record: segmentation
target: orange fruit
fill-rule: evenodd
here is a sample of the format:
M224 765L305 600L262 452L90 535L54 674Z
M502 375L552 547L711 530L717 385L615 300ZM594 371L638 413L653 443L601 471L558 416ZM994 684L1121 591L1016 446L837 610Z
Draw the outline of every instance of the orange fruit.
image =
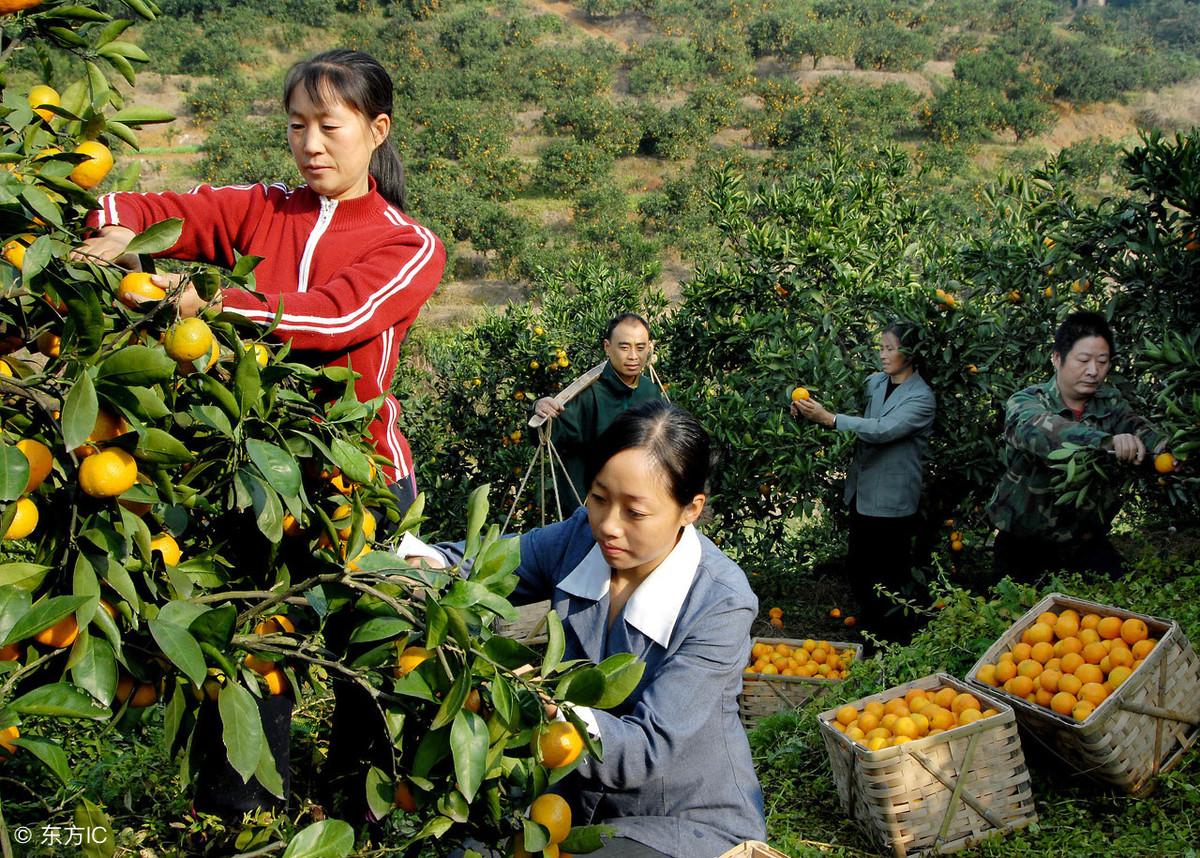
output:
M248 668L264 677L268 674L278 669L277 662L258 657L252 654L248 654L244 660L244 663Z
M1108 650L1099 642L1087 644L1081 653L1085 661L1090 664L1098 665L1107 654Z
M1161 474L1167 474L1173 472L1177 466L1177 459L1169 452L1162 452L1155 456L1154 461L1154 467L1156 471Z
M1052 670L1045 670L1038 678L1038 684L1044 689L1051 692L1057 692L1061 675L1058 671Z
M852 615L847 615L843 620L843 624L848 627L854 627L857 622L856 617Z
M929 707L920 714L927 716L929 720L931 730L947 730L954 726L956 719L954 713L943 707L939 706ZM931 713L929 709L933 710Z
M129 698L129 707L132 709L145 708L151 705L157 701L159 696L158 688L154 685L150 683L138 683L132 694Z
M1077 676L1067 673L1063 673L1058 681L1058 691L1065 692L1073 695L1077 695L1083 683Z
M23 268L23 262L27 247L35 241L35 236L31 234L24 234L16 238L11 240L4 245L0 255L11 264L19 270Z
M88 155L88 159L76 165L70 174L69 178L83 189L88 190L98 185L110 171L114 162L111 152L104 144L94 140L82 142L74 151L78 154Z
M1038 705L1049 708L1055 692L1045 689L1039 685L1035 685L1034 696L1034 702Z
M782 609L778 607L771 607L768 612L769 617L773 618L777 618L782 617Z
M394 791L394 805L403 811L411 813L417 811L417 805L410 789L406 783L402 781L397 781Z
M475 714L479 714L482 707L482 698L478 688L471 688L463 704L463 708Z
M214 341L212 331L202 318L192 317L183 320L169 329L164 338L164 346L168 355L178 361L193 361L209 353Z
M1060 691L1053 696L1050 706L1051 709L1057 713L1065 715L1070 715L1074 709L1078 702L1075 696L1069 693Z
M946 709L950 709L951 705L958 693L953 687L944 687L935 692L933 696L934 703Z
M118 299L129 308L137 310L140 306L139 298L149 300L162 300L166 294L164 290L153 283L151 279L152 275L145 272L130 272L123 277L119 285L117 295Z
M836 720L844 725L848 725L858 719L858 710L852 705L845 705L838 709L835 716Z
M1106 686L1111 686L1111 690L1114 690L1122 685L1129 678L1133 671L1131 666L1118 666L1113 668L1106 681Z
M1101 638L1111 640L1120 636L1122 627L1122 622L1121 618L1114 616L1109 616L1101 619L1096 629Z
M918 737L918 729L916 724L910 716L904 716L898 718L893 727L893 733L897 736L903 736L912 739Z
M43 0L0 0L0 14L9 14L34 8L42 4Z
M1038 615L1034 623L1040 623L1052 627L1056 624L1060 616L1052 611L1045 611Z
M5 752L0 754L0 759L4 759L6 755L10 755L16 753L17 747L13 741L20 737L20 732L18 727L15 725L0 729L0 748Z
M783 628L784 623L781 618L773 617L769 619L769 624L774 628L779 629Z
M262 343L253 343L246 351L253 351L257 365L261 368L265 368L269 362L270 356L270 352L267 346Z
M263 679L268 689L270 695L275 696L281 695L287 692L289 688L289 684L284 671L277 667L263 675Z
M1092 683L1100 683L1104 680L1103 672L1098 665L1092 664L1083 664L1076 670L1074 674L1079 680L1085 684Z
M1032 653L1032 646L1026 642L1021 642L1013 646L1012 652L1014 661L1019 664L1020 662L1030 658Z
M1108 657L1112 671L1121 667L1130 667L1135 659L1133 654L1128 648L1122 647L1114 647Z
M860 729L867 733L879 726L879 717L872 713L864 710L858 717L857 722Z
M1077 721L1083 722L1091 715L1095 708L1093 704L1085 700L1080 700L1076 705L1072 711L1072 717Z
M1010 659L998 663L996 667L995 677L998 682L1003 683L1011 679L1017 675L1017 667L1013 661Z
M276 614L257 624L254 631L255 634L264 636L283 632L290 633L295 633L295 625L287 616L280 614Z
M163 532L150 541L151 553L158 552L161 556L166 566L173 567L179 565L182 557L182 552L176 540L168 533Z
M1031 650L1031 659L1044 665L1054 657L1054 645L1045 641L1034 644Z
M48 357L58 357L61 353L61 336L51 331L47 331L38 335L35 342L36 348L42 354Z
M133 486L137 479L137 465L132 456L121 448L109 448L85 459L79 467L78 479L81 489L90 496L100 498L113 497L123 493Z
M977 709L965 709L958 717L958 726L965 726L972 723L982 718L982 712Z
M1140 641L1147 639L1149 635L1149 631L1144 621L1137 618L1128 618L1122 624L1120 630L1120 639L1131 646Z
M335 525L345 524L337 528L337 534L343 540L347 540L351 537L352 527L353 506L347 503L339 506L330 517ZM376 521L373 515L368 512L362 517L362 529L365 539L369 542L373 540L376 532Z
M1144 659L1152 650L1157 641L1155 639L1149 638L1137 642L1132 645L1131 652L1135 660Z
M530 818L544 827L548 830L551 844L561 843L570 833L571 825L571 811L569 805L561 796L551 793L547 793L537 797L530 808Z
M1090 613L1083 616L1080 621L1080 625L1081 629L1093 629L1097 627L1101 618L1098 614Z
M1026 629L1022 636L1022 642L1032 645L1043 642L1051 643L1054 639L1054 630L1053 625L1039 621Z
M1081 688L1078 694L1079 700L1088 702L1097 707L1109 694L1108 690L1101 683L1093 682L1086 682Z
M1089 628L1080 630L1078 638L1082 643L1085 646L1090 643L1100 642L1101 638L1096 628Z
M61 106L61 98L59 93L52 87L45 84L38 84L30 88L28 95L28 104L34 108L34 112L46 122L50 122L56 115L52 111L45 109L45 106Z
M35 503L27 497L21 497L16 502L16 514L3 536L4 540L26 539L36 528L39 520L39 512Z
M1084 644L1078 637L1073 635L1064 638L1056 642L1054 646L1054 654L1060 658L1072 653L1078 653L1082 651Z
M397 665L394 672L397 677L402 677L413 671L421 664L433 656L432 651L420 646L408 646L398 656Z
M583 750L583 741L574 725L568 722L554 722L545 728L536 740L542 762L547 768L555 769L567 766L574 762Z
M1037 679L1044 670L1043 665L1039 662L1031 658L1021 661L1018 666L1017 671L1019 676L1026 676L1032 679Z
M795 387L791 393L791 399L793 402L805 400L809 400L811 396L810 392L805 387Z
M74 614L70 614L51 626L37 633L33 638L39 643L56 648L64 648L71 645L78 636L78 626Z
M834 607L829 612L829 617L837 619L841 617L842 615L840 608Z
M1060 639L1073 638L1080 630L1078 614L1064 612L1054 624L1053 629L1056 638Z
M1023 698L1032 693L1034 689L1034 680L1028 676L1018 675L1007 681L1004 686L1004 690L1011 694Z
M967 692L963 692L956 695L951 705L951 711L956 715L960 715L960 721L962 712L968 709L981 710L981 705L978 699L974 695Z
M8 644L0 647L0 661L20 661L22 657L21 649L19 643Z
M53 463L53 456L49 448L39 440L26 438L18 441L15 446L25 455L29 465L29 477L23 494L29 494L38 488L50 474Z
M1082 665L1086 663L1084 657L1079 653L1070 653L1061 657L1061 669L1064 674L1073 674Z
M996 664L985 664L977 671L976 678L981 682L994 687L998 685Z

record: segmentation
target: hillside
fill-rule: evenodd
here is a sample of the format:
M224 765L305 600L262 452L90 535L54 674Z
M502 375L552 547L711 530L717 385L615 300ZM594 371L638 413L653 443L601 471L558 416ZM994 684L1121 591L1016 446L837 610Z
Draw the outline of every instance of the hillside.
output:
M177 122L145 132L140 186L150 191L198 182L289 178L274 96L281 70L291 61L333 44L356 44L386 56L399 86L397 133L410 173L416 212L445 238L453 253L444 283L422 319L435 326L473 318L484 307L521 299L537 269L558 269L576 253L596 251L629 270L642 270L671 296L705 251L704 215L695 210L701 178L716 163L733 161L767 178L786 172L831 143L860 148L895 144L928 169L930 193L944 195L953 211L999 170L1023 172L1067 148L1097 178L1112 167L1113 144L1127 144L1144 128L1181 129L1200 123L1200 78L1175 79L1198 68L1197 48L1183 36L1168 38L1115 9L1080 14L1065 4L1044 3L1018 21L1004 2L857 4L790 2L755 8L735 2L563 2L559 0L448 4L355 4L362 13L326 12L314 26L303 26L305 3L279 3L298 14L267 17L237 3L177 3L190 17L154 23L138 36L159 60L143 78L137 99L175 111ZM1044 46L1092 45L1112 58L1137 27L1140 70L1098 88L1041 58ZM185 45L198 36L209 43L203 51Z

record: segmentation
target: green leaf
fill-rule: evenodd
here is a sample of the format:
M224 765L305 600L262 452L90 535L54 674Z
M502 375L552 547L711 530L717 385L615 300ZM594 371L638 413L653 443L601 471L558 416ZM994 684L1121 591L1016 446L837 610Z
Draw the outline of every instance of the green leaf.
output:
M381 820L393 809L395 788L391 777L380 768L373 766L368 770L365 783L365 790L368 807L375 819Z
M68 786L72 783L74 776L70 768L65 752L58 744L45 740L29 737L15 739L14 744L29 751L47 766L50 770L64 785Z
M9 704L10 709L22 715L34 715L105 720L111 716L109 708L96 702L91 696L64 682L44 685L36 688Z
M99 405L94 386L90 376L87 372L81 372L64 401L61 416L61 423L66 449L75 449L87 441L94 428L99 411Z
M573 826L567 837L558 844L561 851L573 854L583 854L593 852L602 848L604 842L601 836L610 838L617 835L616 829L608 825Z
M527 818L523 818L522 821L523 830L522 835L525 848L531 852L538 852L543 849L549 844L549 838L547 830L539 824Z
M302 478L295 456L275 444L255 439L248 439L245 444L247 453L264 478L279 494L289 497L294 497L300 493Z
M603 694L592 706L601 709L609 709L621 703L635 690L645 671L646 664L630 653L618 653L603 660L597 667L606 679Z
M234 391L242 413L247 414L250 410L258 407L262 398L262 382L255 351L251 348L244 351L238 356L233 377L233 383ZM291 461L294 465L294 456Z
M350 636L350 643L367 643L382 640L389 640L411 631L414 627L409 621L393 617L377 617L368 620L354 628Z
M28 563L15 562L0 565L0 588L9 587L16 587L30 592L36 589L49 571L51 567Z
M148 124L171 122L176 118L173 114L165 110L149 107L140 106L125 108L107 117L109 122L117 121L132 126ZM152 253L164 250L173 245L178 239L178 234L176 238L164 246L151 249L133 251L140 253ZM149 229L153 229L171 221L162 221Z
M431 730L437 730L449 723L454 719L468 696L473 678L472 673L468 668L464 667L458 675L442 703L430 727Z
M497 675L490 682L490 695L496 713L505 725L514 726L515 700L510 684L504 677Z
M459 709L451 727L450 744L459 788L468 802L473 800L486 772L486 765L489 743L487 727L483 719L468 710Z
M192 636L201 644L208 643L220 650L227 646L231 640L236 625L237 609L233 604L226 604L208 611L193 619L187 627Z
M85 858L111 858L116 852L116 843L110 819L102 809L84 797L76 807L74 813L74 823L76 827L90 833L80 850Z
M61 228L63 224L61 209L57 204L53 202L45 192L32 185L24 185L21 190L20 195L28 206L39 216L45 220Z
M565 650L565 635L561 620L555 610L550 610L546 617L546 627L548 639L546 653L542 661L542 675L546 676L552 673L560 663Z
M16 447L6 444L0 444L0 501L13 501L22 496L29 481L29 462L25 455Z
M223 739L230 763L245 783L256 772L261 753L261 747L266 744L259 710L254 697L231 676L229 681L221 690L218 697L218 706L223 728Z
M445 641L448 628L448 616L445 610L433 595L427 595L425 600L426 620L426 645L431 648L439 646Z
M486 484L472 491L468 498L468 521L464 559L473 559L480 548L480 533L488 512L488 493L490 486Z
M566 701L583 706L595 706L603 695L605 688L605 676L598 668L589 666L572 671L562 678L556 686L555 699Z
M72 657L71 673L73 684L89 693L99 702L108 705L114 698L117 686L117 665L113 648L105 638L92 635L88 635Z
M139 345L129 345L107 357L99 366L98 380L112 384L125 386L138 385L152 385L166 380L172 377L176 370L176 363L161 350Z
M164 430L154 427L147 427L140 432L138 445L134 453L135 457L141 460L158 464L181 464L194 461L195 457L179 440Z
M340 820L326 819L308 826L295 835L284 852L282 858L343 858L351 853L354 847L354 832L350 825Z
M330 450L334 462L342 472L346 480L356 483L365 483L370 481L370 467L367 456L360 449L340 438L335 438L330 445Z
M238 259L230 273L231 278L238 280L244 280L257 266L264 258L247 254L238 258Z
M10 629L8 634L0 645L12 643L26 639L64 619L75 612L78 608L89 600L89 596L64 596L51 597L40 601Z
M488 639L484 646L484 651L490 659L511 671L526 665L536 664L540 659L537 652L531 648L509 638L497 635Z
M206 667L204 657L198 642L188 631L186 627L164 620L161 614L148 622L151 634L165 656L173 663L197 686L201 686L206 676Z
M273 795L279 798L285 798L283 780L269 742L264 741L261 746L259 761L255 771L255 777L258 782Z

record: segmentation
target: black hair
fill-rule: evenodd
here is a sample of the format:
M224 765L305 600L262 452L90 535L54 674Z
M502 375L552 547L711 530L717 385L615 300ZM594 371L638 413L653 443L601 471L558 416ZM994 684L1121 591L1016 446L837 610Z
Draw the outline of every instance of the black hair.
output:
M695 417L685 410L660 400L652 400L625 411L615 419L594 444L588 461L587 483L589 487L597 474L612 457L628 449L643 449L663 471L668 491L681 507L691 503L697 494L708 494L708 481L714 462L711 438Z
M899 350L910 362L913 368L924 375L924 356L921 347L921 338L922 332L920 326L910 320L897 319L890 322L882 331L881 335L890 333L896 337L899 343Z
M296 87L302 84L315 105L324 106L330 96L343 100L370 121L382 114L391 118L393 110L393 86L391 78L377 60L366 53L344 49L333 49L292 65L286 77L283 89L284 109L289 109L290 96ZM369 169L379 194L402 211L406 209L406 185L403 165L389 135L373 152Z
M1088 337L1097 336L1102 337L1108 344L1111 356L1115 356L1116 352L1112 329L1105 317L1099 313L1088 311L1078 311L1067 316L1056 331L1053 346L1054 352L1065 358L1078 340Z
M652 331L649 324L646 319L636 313L626 312L613 317L607 324L602 340L607 340L611 341L612 335L617 326L627 321L634 321L642 325L646 330L649 337L653 339Z

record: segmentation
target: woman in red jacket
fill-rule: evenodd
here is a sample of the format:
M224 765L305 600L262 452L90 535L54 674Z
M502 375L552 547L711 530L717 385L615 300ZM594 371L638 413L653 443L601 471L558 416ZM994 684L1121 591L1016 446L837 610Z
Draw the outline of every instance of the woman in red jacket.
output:
M393 465L383 469L404 508L415 496L412 455L397 425L400 407L389 392L402 340L442 275L446 254L437 236L405 214L404 169L389 137L393 99L392 79L375 59L361 52L334 49L292 66L283 88L290 148L306 184L290 189L282 185L199 186L190 193L111 193L100 198L101 208L87 217L95 232L76 253L109 261L120 259L134 235L169 217L184 219L183 233L176 244L159 255L232 267L240 254L263 257L255 272L256 294L239 288L225 288L211 306L269 326L283 307L272 336L291 343L296 356L322 366L350 366L358 375L356 395L365 402L384 395L383 405L370 428L376 450ZM207 305L190 285L179 294L178 309L183 317L197 315ZM153 279L164 290L177 285L178 275L162 274Z

